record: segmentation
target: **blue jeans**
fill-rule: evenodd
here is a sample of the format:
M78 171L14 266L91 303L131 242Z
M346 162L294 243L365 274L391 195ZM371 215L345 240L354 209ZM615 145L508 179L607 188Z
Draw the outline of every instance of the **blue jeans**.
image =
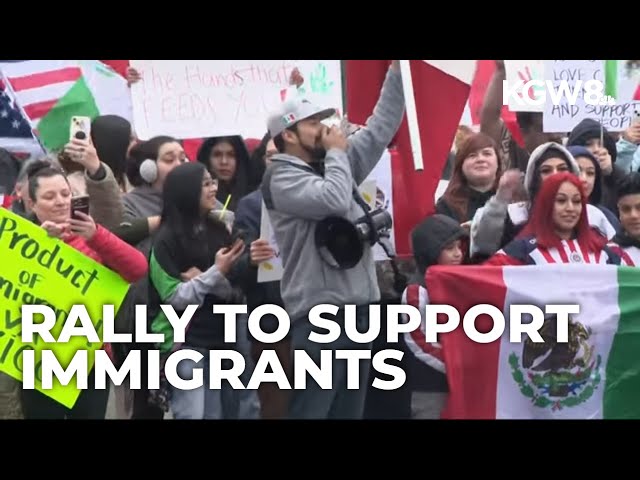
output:
M326 344L319 344L309 341L310 332L326 333L325 330L314 327L307 318L302 318L291 323L292 350L304 350L316 365L320 366L320 356L322 350L331 350L333 355L332 368L332 389L322 390L312 378L307 378L306 389L302 390L293 390L289 410L289 418L298 419L362 419L369 382L370 360L359 360L359 388L355 390L347 390L347 361L343 359L335 360L334 350L372 350L372 343L366 344L356 343L349 339L345 332L344 325L344 310L340 310L335 320L341 327L340 337L334 342ZM357 328L359 332L365 332L369 327L368 305L357 308Z
M179 362L177 369L177 373L180 378L187 380L193 378L195 369L203 369L203 387L192 390L182 390L172 387L170 403L172 412L175 419L225 419L234 418L237 414L237 394L227 382L223 382L220 390L209 388L210 367L209 358L209 350L200 348L186 347L202 354L204 358L198 362L186 359Z
M242 375L240 375L240 380L245 387L248 385L256 365L251 353L251 344L248 334L248 315L238 315L236 349L244 356L245 362L245 369ZM245 390L236 391L237 403L237 418L241 420L256 419L260 419L260 401L256 390L245 389Z

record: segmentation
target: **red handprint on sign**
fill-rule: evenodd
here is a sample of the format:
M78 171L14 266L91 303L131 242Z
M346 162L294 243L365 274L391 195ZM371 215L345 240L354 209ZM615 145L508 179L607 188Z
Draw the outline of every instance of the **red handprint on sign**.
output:
M530 81L539 79L538 72L533 69L533 73L527 65L524 72L518 71L519 78L523 81L525 85ZM528 92L526 93L527 97L533 100L537 100L538 96L544 91L543 87L537 86L530 86ZM524 92L518 93L519 97L524 97Z

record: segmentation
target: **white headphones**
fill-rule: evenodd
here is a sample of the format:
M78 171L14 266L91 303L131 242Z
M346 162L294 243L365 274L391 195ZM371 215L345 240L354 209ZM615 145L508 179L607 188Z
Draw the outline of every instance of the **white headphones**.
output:
M140 176L143 180L149 184L153 184L156 180L158 176L158 169L156 161L151 159L147 159L142 162L139 170Z

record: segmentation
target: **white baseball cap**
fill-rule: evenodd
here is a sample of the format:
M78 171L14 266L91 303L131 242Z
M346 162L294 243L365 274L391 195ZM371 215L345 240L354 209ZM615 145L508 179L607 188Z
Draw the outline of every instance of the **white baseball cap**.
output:
M303 120L313 117L315 117L322 121L336 114L336 109L328 108L324 109L313 104L307 99L299 97L295 97L282 103L277 111L273 112L269 117L267 125L270 136L274 138L286 129Z

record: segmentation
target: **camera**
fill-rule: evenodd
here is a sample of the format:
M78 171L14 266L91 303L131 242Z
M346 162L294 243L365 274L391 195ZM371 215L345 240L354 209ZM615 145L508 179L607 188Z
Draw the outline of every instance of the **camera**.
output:
M344 270L353 268L359 263L364 253L364 246L367 242L372 246L378 242L391 259L395 256L390 238L391 229L393 225L392 215L386 210L381 208L371 212L367 212L364 216L353 222L341 217L328 217L319 222L315 231L315 239L316 247L324 261L333 268Z

